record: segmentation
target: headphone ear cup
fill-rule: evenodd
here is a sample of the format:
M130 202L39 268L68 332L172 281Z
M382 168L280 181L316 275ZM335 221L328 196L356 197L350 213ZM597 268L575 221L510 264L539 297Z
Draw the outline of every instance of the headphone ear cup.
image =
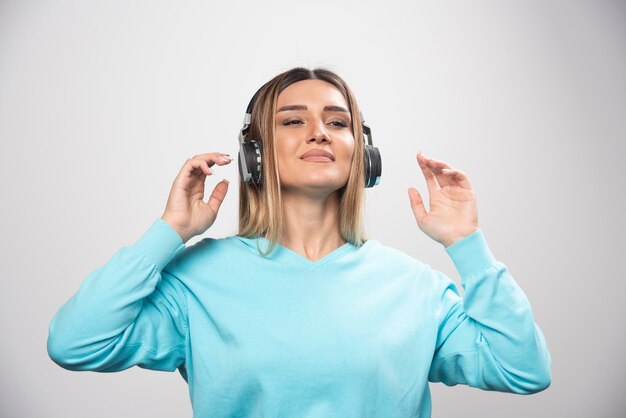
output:
M378 148L369 144L365 144L364 154L365 174L365 187L370 188L380 183L381 176L382 172L382 160Z
M263 152L262 142L254 139L252 139L243 142L240 147L239 166L240 175L244 182L249 183L260 184L261 180L262 166L262 158ZM244 166L242 168L242 161Z

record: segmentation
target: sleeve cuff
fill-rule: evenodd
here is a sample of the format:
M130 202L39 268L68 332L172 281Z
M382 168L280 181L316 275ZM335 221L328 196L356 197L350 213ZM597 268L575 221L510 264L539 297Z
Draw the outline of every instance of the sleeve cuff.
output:
M141 253L154 263L160 272L181 248L185 248L182 239L174 229L161 218L157 218L154 222L142 236L141 238L132 245L133 249Z
M466 279L483 272L498 262L487 245L482 229L479 228L478 230L449 246L444 248L451 258L462 279Z

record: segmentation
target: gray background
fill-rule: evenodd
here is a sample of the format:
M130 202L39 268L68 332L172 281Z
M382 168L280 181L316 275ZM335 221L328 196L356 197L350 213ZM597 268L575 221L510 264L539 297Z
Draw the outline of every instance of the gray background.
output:
M478 198L479 221L494 255L508 267L528 295L553 357L553 384L547 391L530 396L495 393L459 386L432 385L434 417L612 417L623 416L624 330L624 211L626 88L626 5L616 1L467 1L445 2L270 1L229 4L222 2L109 1L105 2L0 0L0 89L2 290L0 294L1 357L0 402L2 417L191 417L187 386L179 374L134 369L112 374L69 372L55 365L46 354L47 327L52 316L90 273L123 246L133 243L162 212L173 180L186 158L205 152L237 153L237 135L248 99L264 81L294 66L325 66L340 73L354 89L383 157L382 184L367 191L367 227L370 237L413 255L458 280L458 275L442 246L418 230L405 189L412 185L429 197L415 158L418 149L467 173ZM216 224L202 236L222 237L237 232L237 170L235 164L218 169L206 187L211 189L221 177L232 181Z

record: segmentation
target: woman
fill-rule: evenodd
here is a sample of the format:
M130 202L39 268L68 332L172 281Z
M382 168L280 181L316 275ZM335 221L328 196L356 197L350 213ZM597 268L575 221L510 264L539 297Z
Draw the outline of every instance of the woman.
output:
M206 203L204 199L204 180L213 174L212 168L232 162L226 153L199 154L186 161L174 182L164 212L136 243L118 251L106 264L89 275L76 294L62 306L50 323L48 350L53 361L70 370L119 371L134 366L167 371L178 370L188 383L195 417L364 417L429 417L431 409L428 381L527 394L549 387L551 360L542 334L533 319L529 303L504 264L494 258L477 223L476 201L466 174L418 152L417 159L428 185L430 209L427 213L417 189L409 188L409 198L419 229L444 246L462 277L465 299L448 277L427 265L376 240L366 240L361 228L365 180L363 126L354 96L343 80L329 70L296 68L272 78L254 96L247 142L259 144L259 177L240 181L240 234L222 239L206 238L187 248L184 243L212 226L228 189L228 181L219 182Z

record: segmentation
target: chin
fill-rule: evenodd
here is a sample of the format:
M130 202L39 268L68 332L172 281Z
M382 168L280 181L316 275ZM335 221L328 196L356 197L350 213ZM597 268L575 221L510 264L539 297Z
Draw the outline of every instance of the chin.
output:
M347 184L347 180L342 183L341 181L337 179L324 178L320 177L315 179L310 178L306 179L302 179L299 181L294 183L290 182L286 184L281 181L282 187L289 190L321 190L326 189L330 193L331 193L343 187Z

